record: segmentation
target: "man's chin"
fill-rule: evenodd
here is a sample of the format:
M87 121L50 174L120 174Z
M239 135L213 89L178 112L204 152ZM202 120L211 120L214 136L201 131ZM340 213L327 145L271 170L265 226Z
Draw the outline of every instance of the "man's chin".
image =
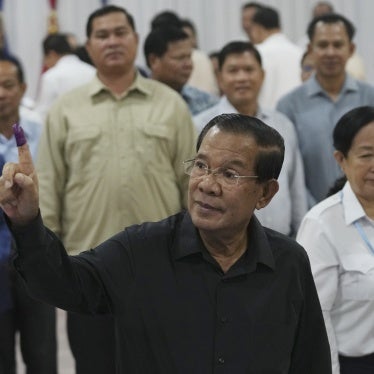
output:
M126 66L123 62L115 62L113 61L105 64L105 70L109 73L122 73L126 70Z
M191 218L194 225L199 231L210 232L216 231L218 228L218 222L217 218L211 217L206 217L208 216L203 217L199 215L191 215Z

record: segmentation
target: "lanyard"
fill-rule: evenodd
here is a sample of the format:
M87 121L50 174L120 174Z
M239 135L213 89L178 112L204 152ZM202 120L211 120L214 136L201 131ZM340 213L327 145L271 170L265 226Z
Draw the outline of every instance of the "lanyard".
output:
M357 221L355 221L354 224L355 227L361 237L362 241L363 240L367 247L372 253L374 256L374 248L372 244L366 234L361 224ZM341 202L343 202L343 191L340 192Z
M374 248L367 236L361 225L357 220L355 223L354 221L354 225L356 228L363 241L364 241L366 245L370 250L372 253L373 255L374 253Z

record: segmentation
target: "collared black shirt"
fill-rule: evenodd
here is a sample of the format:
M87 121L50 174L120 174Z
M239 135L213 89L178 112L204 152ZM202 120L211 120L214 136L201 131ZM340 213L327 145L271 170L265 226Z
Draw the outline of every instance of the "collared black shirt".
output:
M225 274L205 248L188 213L181 213L156 223L147 223L128 228L94 249L73 257L68 257L60 241L42 226L41 218L29 226L14 233L18 247L18 257L15 264L34 296L67 310L85 313L113 313L116 323L118 372L128 374L200 374L219 373L236 374L253 373L274 374L278 373L319 374L331 373L330 352L322 315L307 256L302 247L292 240L269 229L264 229L254 217L248 227L249 243L246 253Z

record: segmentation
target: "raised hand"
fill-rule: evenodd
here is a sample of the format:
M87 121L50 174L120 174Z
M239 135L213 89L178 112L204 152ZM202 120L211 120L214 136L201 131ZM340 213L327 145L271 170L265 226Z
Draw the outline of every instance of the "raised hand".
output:
M38 214L39 207L38 194L38 185L37 178L32 160L31 154L22 129L18 124L13 126L13 131L15 135L18 148L19 163L9 163L5 164L0 179L0 205L12 222L17 225L22 225L26 224L35 218Z

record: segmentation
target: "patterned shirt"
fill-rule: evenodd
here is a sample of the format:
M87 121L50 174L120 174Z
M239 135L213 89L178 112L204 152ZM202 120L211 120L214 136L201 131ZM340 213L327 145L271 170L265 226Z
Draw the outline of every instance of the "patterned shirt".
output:
M189 85L185 85L182 90L181 94L183 98L186 102L189 108L192 115L195 115L209 108L218 103L219 99L217 97L207 93Z

